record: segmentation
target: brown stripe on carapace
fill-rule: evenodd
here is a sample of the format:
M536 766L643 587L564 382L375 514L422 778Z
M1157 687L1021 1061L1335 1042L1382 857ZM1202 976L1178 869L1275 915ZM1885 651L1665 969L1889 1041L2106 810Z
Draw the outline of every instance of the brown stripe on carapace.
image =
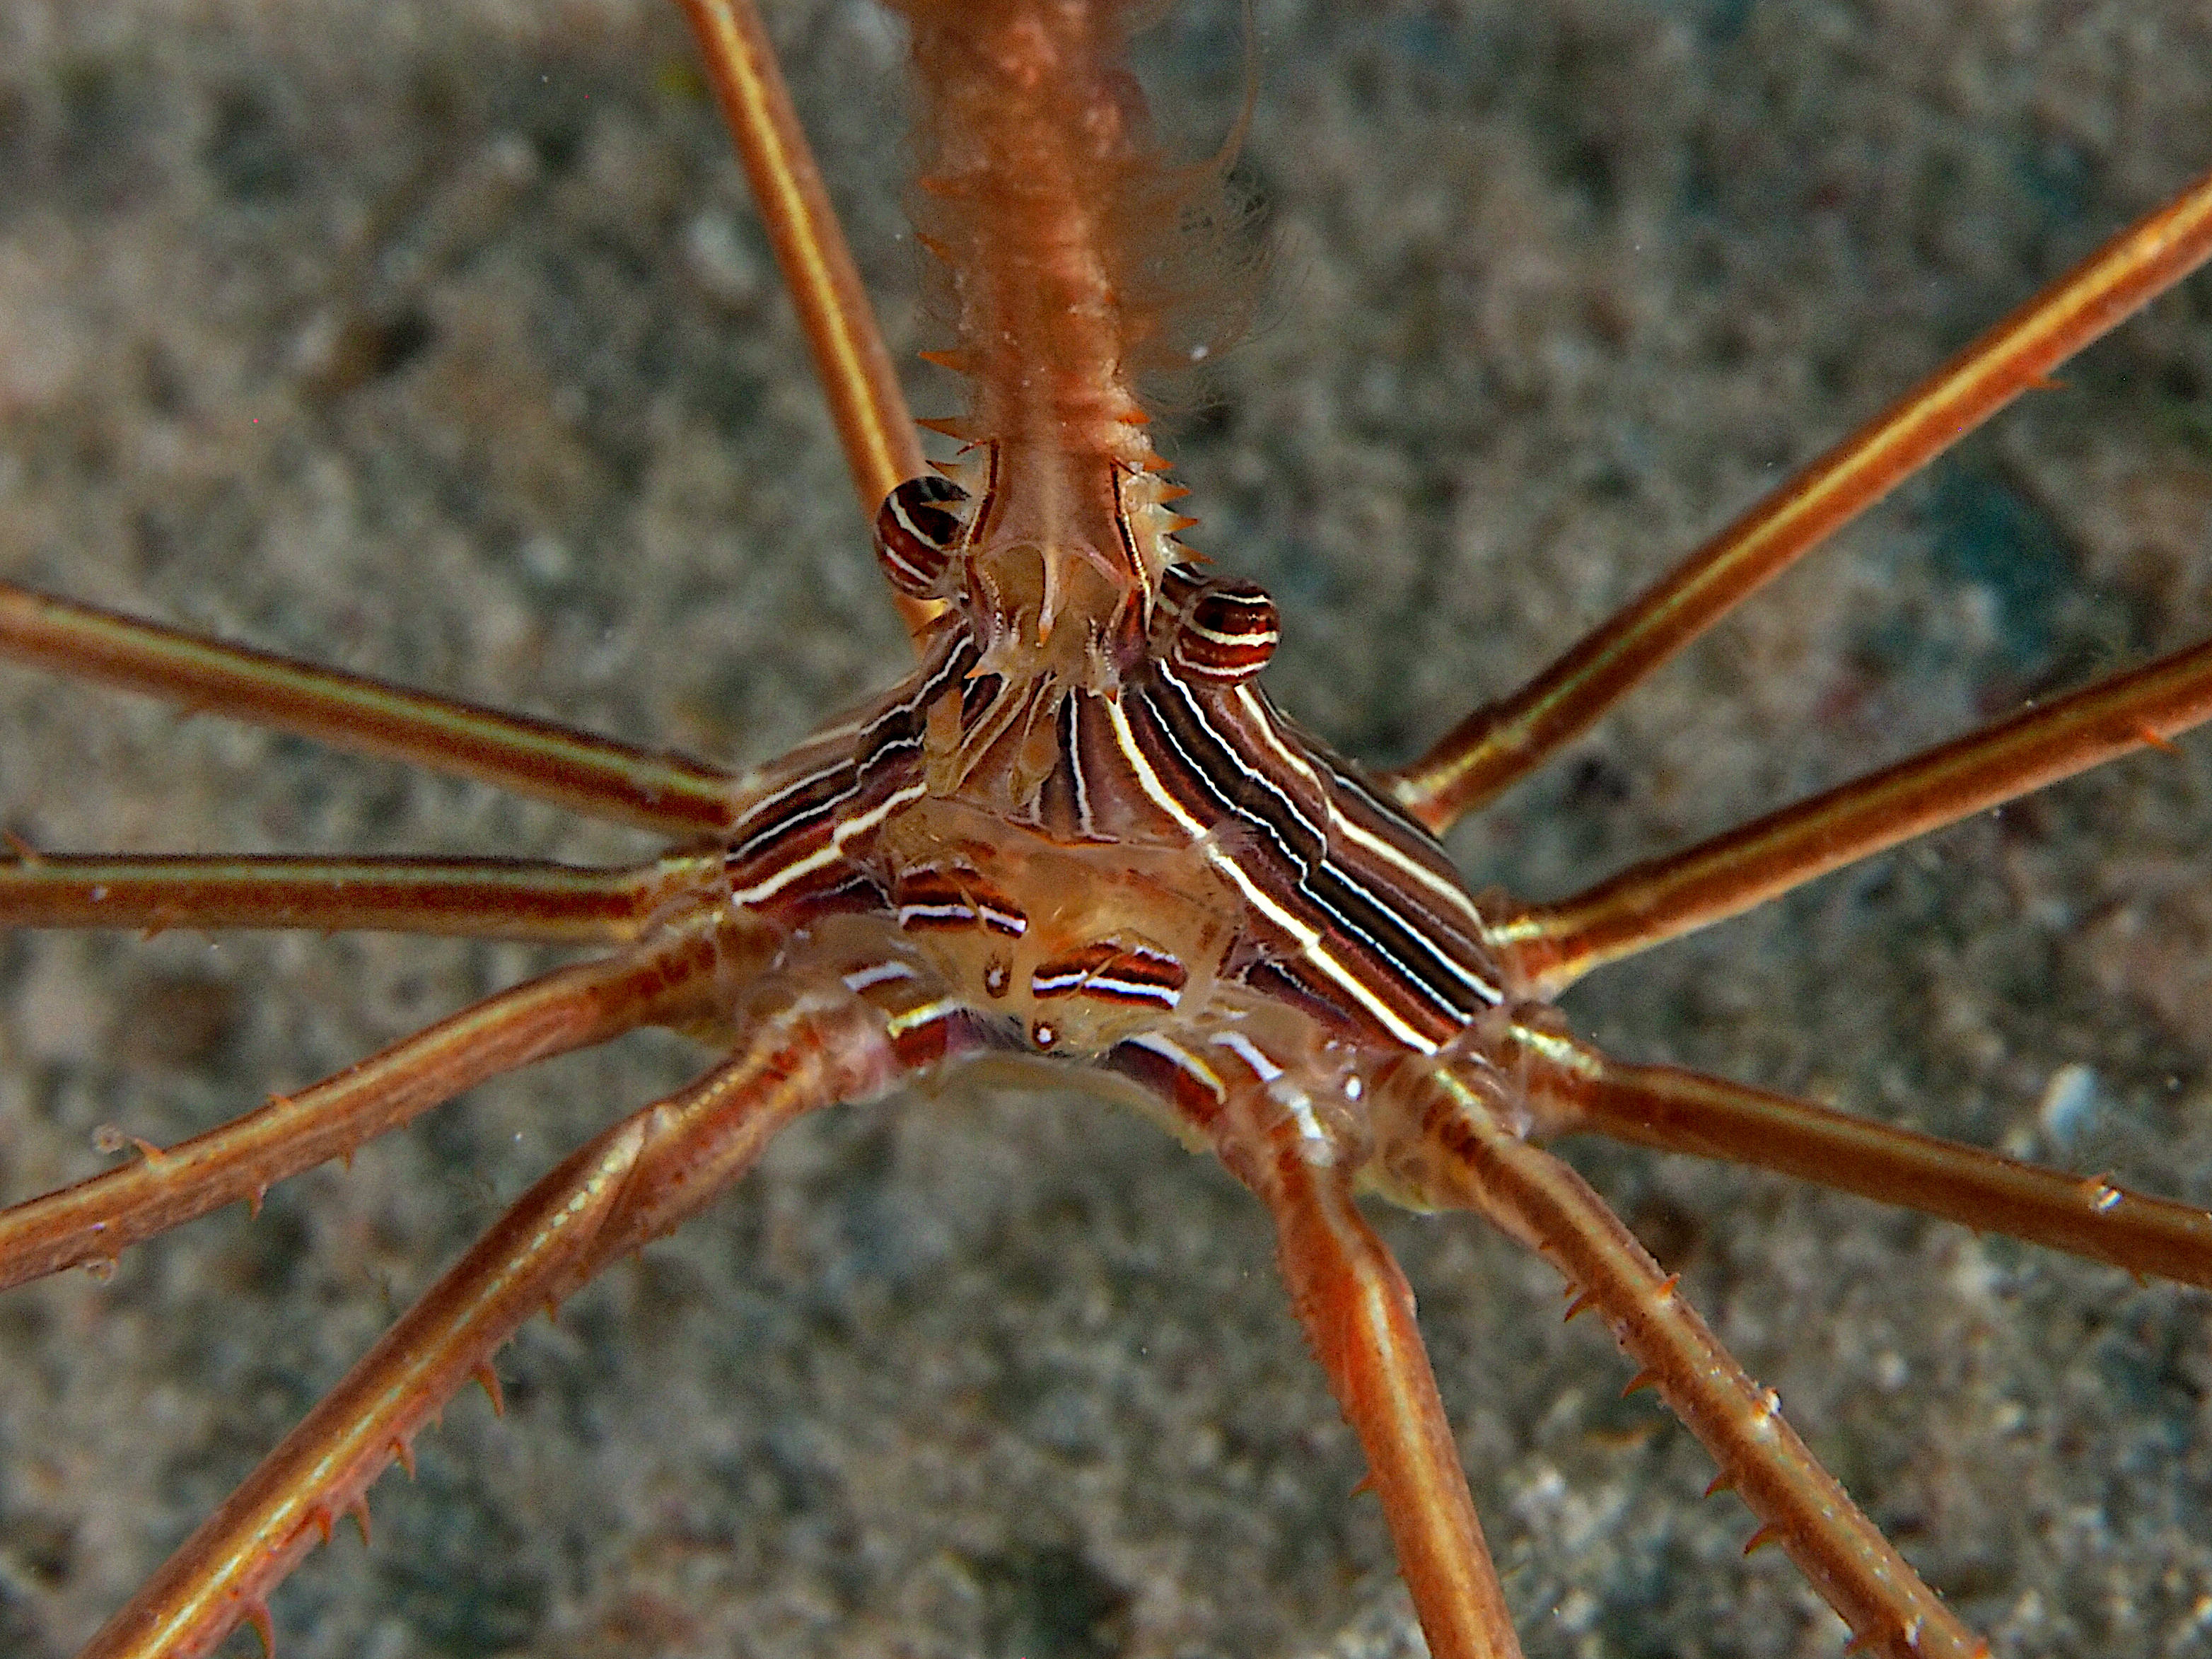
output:
M893 1024L890 1044L900 1062L910 1070L936 1066L959 1056L1002 1046L991 1023L973 1011L963 1007L946 1006L908 1023Z
M1038 1000L1079 995L1111 1002L1173 1009L1188 981L1188 971L1173 955L1144 947L1103 940L1091 942L1041 963L1031 974L1030 994Z
M1107 1051L1099 1062L1107 1069L1133 1081L1159 1099L1166 1101L1176 1115L1196 1128L1204 1129L1218 1115L1225 1103L1225 1091L1219 1078L1197 1057L1177 1045L1154 1036L1126 1040Z
M902 872L894 885L893 902L898 926L908 932L961 929L979 926L1016 939L1026 933L1029 920L1017 902L976 871L926 866Z
M1315 973L1312 983L1297 971L1302 965L1296 958L1272 957L1254 963L1240 976L1244 986L1271 1000L1300 1010L1325 1027L1340 1029L1349 1024L1370 1030L1368 1015L1328 980Z

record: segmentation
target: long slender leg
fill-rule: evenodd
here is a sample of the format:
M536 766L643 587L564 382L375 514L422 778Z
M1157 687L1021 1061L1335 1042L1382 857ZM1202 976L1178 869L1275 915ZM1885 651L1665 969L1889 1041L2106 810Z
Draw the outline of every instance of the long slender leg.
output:
M753 0L683 0L750 183L753 196L805 333L836 424L866 523L897 484L926 471L917 434L858 274ZM916 638L942 606L893 593L902 616Z
M240 1200L255 1204L274 1182L352 1151L469 1087L543 1058L598 1043L642 1026L701 1018L731 967L726 941L696 930L649 949L555 971L481 1002L295 1096L273 1096L264 1107L167 1149L143 1147L137 1161L0 1212L0 1288L91 1261L112 1261L126 1246Z
M340 746L470 778L594 817L678 837L718 834L734 822L739 792L732 775L681 757L648 751L564 727L226 643L0 583L0 657L295 733Z
M1495 933L1538 995L1551 997L1591 969L1735 915L1833 870L2172 735L2212 718L2212 641L2094 684L1659 860L1644 862L1565 900L1526 907L1500 921Z
M394 1459L409 1461L412 1437L533 1313L571 1294L614 1260L669 1231L745 1172L776 1130L808 1109L880 1093L898 1071L877 1020L865 1007L848 1000L834 1006L799 1004L758 1022L739 1052L690 1087L613 1126L542 1178L374 1346L88 1644L80 1659L193 1659L211 1650L242 1620L255 1622L271 1650L264 1599L342 1514L365 1504L368 1488Z
M679 853L631 868L595 868L511 860L380 858L336 860L282 856L26 855L0 866L0 928L234 928L368 931L599 945L633 945L675 903L706 890L721 871L720 853Z
M2017 1237L2142 1273L2212 1288L2212 1212L2128 1192L2105 1180L2024 1164L1985 1151L1852 1117L1814 1104L1678 1068L1616 1062L1580 1042L1547 1033L1530 1036L1528 1086L1540 1103L1544 1137L1585 1132L1664 1150L1760 1167L1990 1231Z
M1414 762L1386 777L1402 806L1439 833L1466 811L1496 795L1594 722L1639 682L1790 564L2074 355L2212 257L2212 175L2205 175L2169 204L2125 230L2060 281L2015 311L1891 406L1692 553L1673 572L1510 696L1474 711Z
M1546 1257L1606 1319L1620 1345L1644 1369L1638 1381L1650 1383L1714 1456L1723 1486L1735 1488L1761 1525L1752 1543L1778 1542L1867 1650L1896 1659L1970 1659L1988 1650L1946 1607L1781 1418L1778 1396L1757 1384L1719 1343L1638 1241L1575 1172L1501 1125L1481 1091L1447 1073L1427 1078L1417 1152L1424 1196L1475 1210Z
M1353 1205L1347 1171L1316 1160L1313 1145L1281 1125L1237 1131L1224 1158L1266 1201L1276 1222L1280 1265L1295 1308L1349 1423L1359 1437L1401 1565L1431 1653L1438 1659L1517 1659L1520 1650L1415 1319L1413 1297L1393 1257Z

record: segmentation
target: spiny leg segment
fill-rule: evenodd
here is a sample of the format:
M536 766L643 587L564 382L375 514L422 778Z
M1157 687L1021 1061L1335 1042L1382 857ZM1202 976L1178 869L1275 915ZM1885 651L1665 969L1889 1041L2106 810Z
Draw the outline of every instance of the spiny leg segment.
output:
M1539 1113L1538 1137L1546 1139L1586 1133L1662 1150L1762 1168L1987 1231L2007 1235L2142 1274L2212 1288L2212 1213L2199 1206L2142 1195L2106 1180L2027 1164L1972 1146L1918 1133L1682 1068L1615 1061L1576 1039L1549 1031L1523 1030L1524 1081Z
M718 908L722 851L676 852L635 870L590 870L506 860L49 856L21 846L0 870L0 925L358 928L619 945L617 956L553 972L457 1014L331 1079L167 1150L143 1146L134 1163L0 1212L0 1285L113 1256L126 1246L339 1156L487 1078L651 1024L726 1029L733 998L764 959L748 927ZM365 1514L366 1489L425 1422L530 1313L558 1299L738 1179L775 1128L805 1109L880 1092L897 1069L877 1014L848 999L805 999L757 1016L735 1055L690 1090L616 1125L548 1176L401 1321L97 1637L87 1652L171 1656L210 1651L243 1618L269 1634L264 1596L341 1511ZM722 837L744 811L748 793L722 769L0 585L0 656L448 773L678 838ZM755 173L784 182L773 231L780 250L813 249L794 280L866 510L921 467L913 428L751 9L705 2L691 9L719 87L766 83L738 131ZM904 605L917 627L934 607Z
M415 1304L89 1643L80 1659L199 1659L244 1620L255 1623L271 1648L265 1597L296 1562L349 1511L364 1517L366 1490L394 1460L411 1462L410 1441L473 1374L489 1377L488 1359L536 1311L550 1310L617 1259L666 1232L744 1174L779 1128L815 1107L880 1094L900 1071L873 1012L848 997L838 1002L800 997L760 1012L727 1058L693 1085L613 1125L542 1178Z
M1232 1091L1228 1108L1210 1131L1221 1158L1267 1206L1276 1228L1278 1261L1294 1310L1349 1424L1359 1438L1399 1563L1435 1659L1506 1659L1519 1653L1517 1639L1415 1317L1414 1299L1401 1267L1353 1203L1352 1170L1315 1160L1314 1148L1255 1078Z
M1626 1226L1575 1171L1507 1127L1492 1109L1502 1097L1478 1085L1493 1080L1440 1066L1409 1079L1409 1102L1421 1126L1419 1142L1406 1153L1416 1186L1432 1201L1448 1201L1479 1213L1553 1263L1577 1298L1569 1316L1588 1307L1601 1313L1620 1346L1642 1368L1631 1387L1651 1386L1711 1454L1721 1472L1711 1490L1734 1489L1760 1522L1748 1548L1778 1543L1854 1633L1854 1645L1899 1659L1976 1659L1988 1650L1930 1589L1783 1419L1778 1397L1758 1385L1725 1350Z
M133 1162L0 1212L0 1286L11 1285L89 1261L112 1261L125 1247L238 1200L258 1206L270 1186L335 1158L349 1158L362 1145L483 1081L553 1055L598 1044L642 1026L703 1022L726 1002L738 949L716 928L695 927L623 955L556 970L466 1008L325 1080L166 1149L142 1145Z
M1391 783L1413 814L1438 829L1570 739L1653 668L1812 545L2080 348L2212 255L2212 178L2205 179L2036 300L1735 527L1514 698L1468 720ZM1499 941L1540 994L1555 990L1591 967L1719 919L1875 852L2137 747L2158 745L2212 714L2212 646L2164 659L1566 901L1504 918ZM1762 1518L1759 1541L1782 1541L1864 1644L1895 1655L1985 1652L1782 1425L1772 1401L1729 1360L1634 1241L1577 1176L1488 1119L1455 1140L1456 1176L1441 1186L1554 1258L1615 1328ZM1554 1115L1540 1133L1583 1127L1681 1149L1717 1151L1870 1194L1899 1185L1898 1201L2130 1265L2200 1280L2212 1267L2212 1226L2199 1212L1875 1127L1668 1068L1620 1066L1540 1026L1516 1031L1533 1051L1522 1082ZM1439 1652L1511 1650L1474 1577L1456 1585L1413 1564L1479 1547L1451 1506L1385 1499L1426 1632ZM1425 1429L1391 1419L1330 1369L1364 1443L1410 1456ZM1340 1279L1327 1318L1346 1319L1366 1290ZM1323 1206L1309 1193L1286 1233L1310 1227ZM1417 1351L1380 1343L1398 1367L1425 1365ZM1300 1270L1285 1243L1285 1269L1297 1286Z

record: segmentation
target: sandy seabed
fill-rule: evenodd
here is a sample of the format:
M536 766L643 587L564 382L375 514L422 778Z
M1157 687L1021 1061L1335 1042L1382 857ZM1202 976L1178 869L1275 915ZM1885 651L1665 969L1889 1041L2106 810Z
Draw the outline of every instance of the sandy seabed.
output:
M734 762L765 757L892 674L903 654L799 348L672 9L653 3L11 3L0 32L0 575L315 659ZM1277 239L1259 326L1188 392L1169 444L1205 521L1191 540L1283 601L1277 699L1347 751L1395 759L1539 665L1735 512L2116 228L2212 164L2212 30L2197 0L1984 4L1742 0L1309 7L1261 0L1261 85L1246 166ZM281 1651L297 1659L514 1655L1377 1656L1419 1650L1353 1446L1288 1319L1259 1213L1221 1172L1097 1103L957 1089L810 1121L741 1190L505 1352L506 1423L471 1394L374 1494L374 1547L343 1534L276 1598ZM1763 1176L1592 1146L1573 1152L1869 1510L2003 1656L2212 1654L2212 1317L2203 1297ZM1839 539L1452 842L1473 882L1556 895L2118 665L2205 635L2212 620L2212 295L2201 278ZM2184 1197L2212 1200L2212 746L2197 738L1982 818L1577 988L1570 1017L1616 1054L1686 1063ZM701 1064L673 1039L639 1038L482 1090L359 1157L129 1254L110 1283L76 1274L0 1300L0 1653L68 1654L464 1243L562 1151ZM1711 1467L1588 1322L1561 1327L1552 1273L1463 1219L1391 1219L1530 1655L1833 1655L1844 1634L1731 1498L1700 1499ZM0 943L0 1188L17 1198L97 1169L100 1125L166 1143L315 1078L543 963L526 949L377 939L46 936ZM478 790L11 670L0 676L0 817L46 848L460 852L628 859L645 843ZM917 346L896 30L842 0L775 9L797 87L902 357ZM1202 150L1233 118L1241 70L1234 7L1178 13L1146 51L1162 122ZM954 406L949 382L916 378L922 413Z

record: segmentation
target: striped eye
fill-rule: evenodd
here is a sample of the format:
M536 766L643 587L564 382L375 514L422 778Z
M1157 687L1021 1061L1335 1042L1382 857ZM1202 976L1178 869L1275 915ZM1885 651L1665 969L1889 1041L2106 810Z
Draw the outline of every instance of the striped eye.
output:
M877 516L874 532L877 557L886 577L898 591L917 599L940 597L940 581L963 531L961 507L968 499L967 492L946 478L933 475L902 482L886 498Z
M1224 580L1202 587L1188 605L1170 647L1170 665L1191 678L1219 685L1235 684L1257 673L1269 660L1279 639L1278 611L1273 600L1255 584Z

